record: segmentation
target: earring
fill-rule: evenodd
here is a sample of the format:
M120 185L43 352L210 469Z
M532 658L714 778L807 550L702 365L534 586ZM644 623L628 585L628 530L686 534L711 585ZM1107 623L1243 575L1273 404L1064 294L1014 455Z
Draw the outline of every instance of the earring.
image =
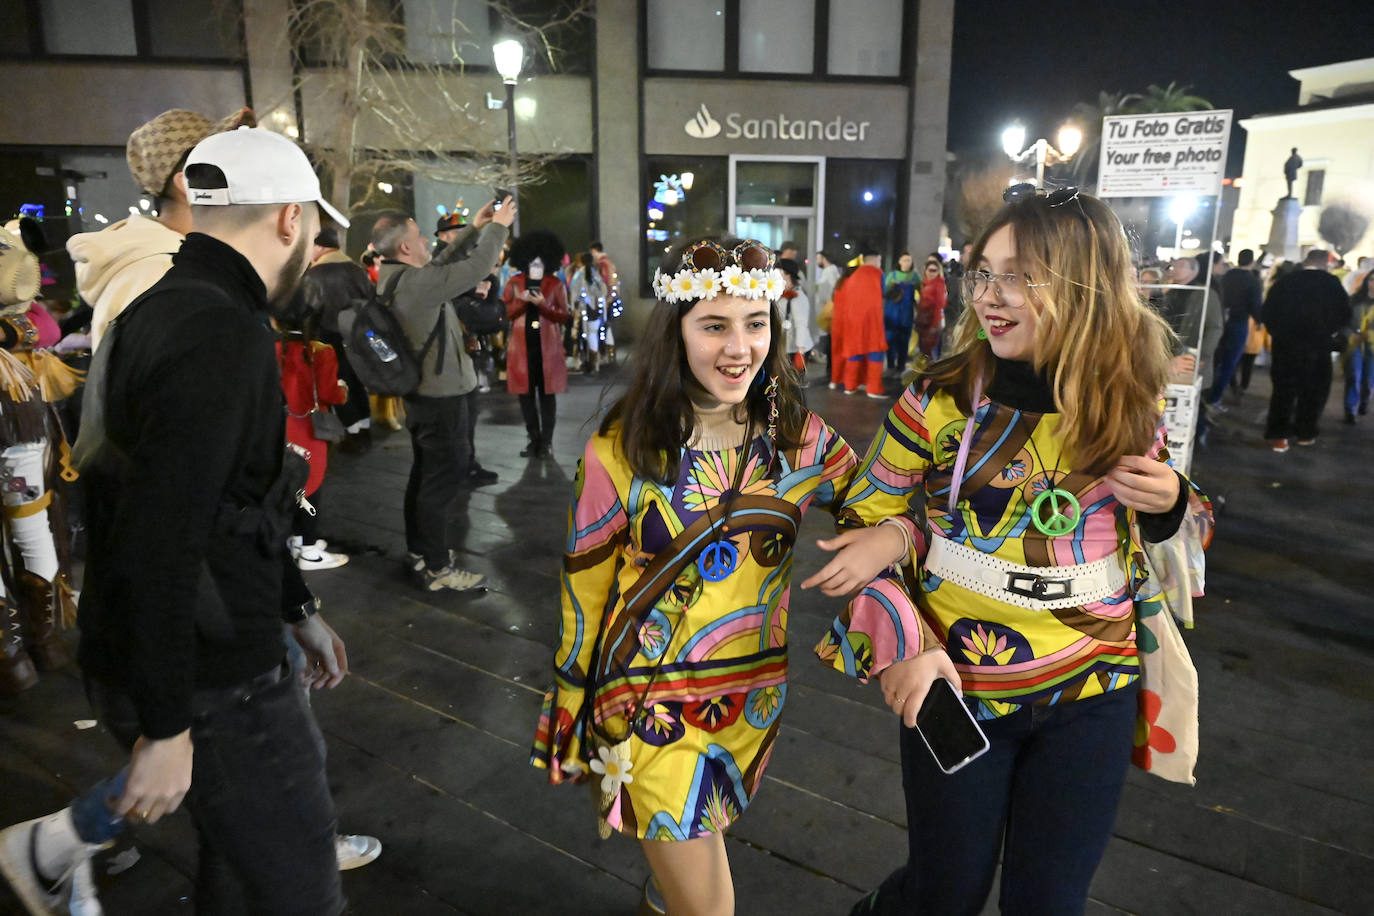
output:
M766 395L768 399L768 435L770 442L775 445L778 414L777 400L778 380L775 376L769 383L766 390Z
M976 335L978 340L987 340L988 338L987 332L984 328L980 327L978 330Z

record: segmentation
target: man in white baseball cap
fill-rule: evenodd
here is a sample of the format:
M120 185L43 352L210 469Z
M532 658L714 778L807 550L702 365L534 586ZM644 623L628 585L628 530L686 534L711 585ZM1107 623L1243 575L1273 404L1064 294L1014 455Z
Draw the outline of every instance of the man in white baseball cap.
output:
M264 320L276 302L286 303L303 275L322 206L342 226L348 222L326 202L305 154L287 138L261 129L243 128L205 138L190 152L184 174L193 226L166 275L111 323L90 373L85 406L89 434L78 445L89 510L88 557L80 613L80 659L99 718L131 753L126 780L111 809L127 819L152 823L186 802L200 837L197 909L240 900L243 912L336 915L344 907L336 859L334 809L325 774L324 743L299 683L285 667L282 624L288 624L308 657L305 678L315 688L337 686L349 671L344 644L325 622L285 544L297 493L304 484L304 461L286 450L274 337ZM71 820L35 825L34 849L86 849L58 841ZM37 870L51 879L63 863L43 860Z

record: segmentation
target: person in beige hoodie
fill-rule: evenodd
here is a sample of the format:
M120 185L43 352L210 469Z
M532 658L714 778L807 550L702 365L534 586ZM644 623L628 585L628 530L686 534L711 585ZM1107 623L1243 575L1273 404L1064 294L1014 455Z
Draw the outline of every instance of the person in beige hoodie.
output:
M155 218L138 213L96 232L77 234L70 238L66 246L74 262L79 293L94 309L91 329L92 349L98 347L108 322L163 276L187 233L191 231L191 218L181 168L189 151L205 137L243 125L257 126L253 111L245 107L216 123L197 113L182 109L168 110L135 130L128 139L126 154L131 173L140 188L155 199Z

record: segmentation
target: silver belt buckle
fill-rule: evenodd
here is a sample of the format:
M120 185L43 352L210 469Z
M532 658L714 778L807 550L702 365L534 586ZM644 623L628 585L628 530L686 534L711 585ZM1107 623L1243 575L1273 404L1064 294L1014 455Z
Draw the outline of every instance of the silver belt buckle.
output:
M1049 601L1072 597L1073 593L1073 580L1048 578L1035 574L1016 572L1008 572L1003 590L1007 592L1041 601Z
M540 321L537 319L535 319L530 322L530 329L539 329L540 325Z

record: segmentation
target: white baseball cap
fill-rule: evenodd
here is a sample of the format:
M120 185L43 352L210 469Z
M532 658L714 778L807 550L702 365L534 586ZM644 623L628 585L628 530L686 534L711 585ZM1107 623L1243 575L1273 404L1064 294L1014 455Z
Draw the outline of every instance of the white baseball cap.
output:
M224 188L197 188L187 183L188 202L194 206L211 206L291 203L314 201L340 226L347 228L351 224L340 212L323 198L318 178L303 150L289 138L266 129L243 126L235 130L215 134L204 139L193 148L186 161L187 168L200 164L213 165L222 171L229 186Z

